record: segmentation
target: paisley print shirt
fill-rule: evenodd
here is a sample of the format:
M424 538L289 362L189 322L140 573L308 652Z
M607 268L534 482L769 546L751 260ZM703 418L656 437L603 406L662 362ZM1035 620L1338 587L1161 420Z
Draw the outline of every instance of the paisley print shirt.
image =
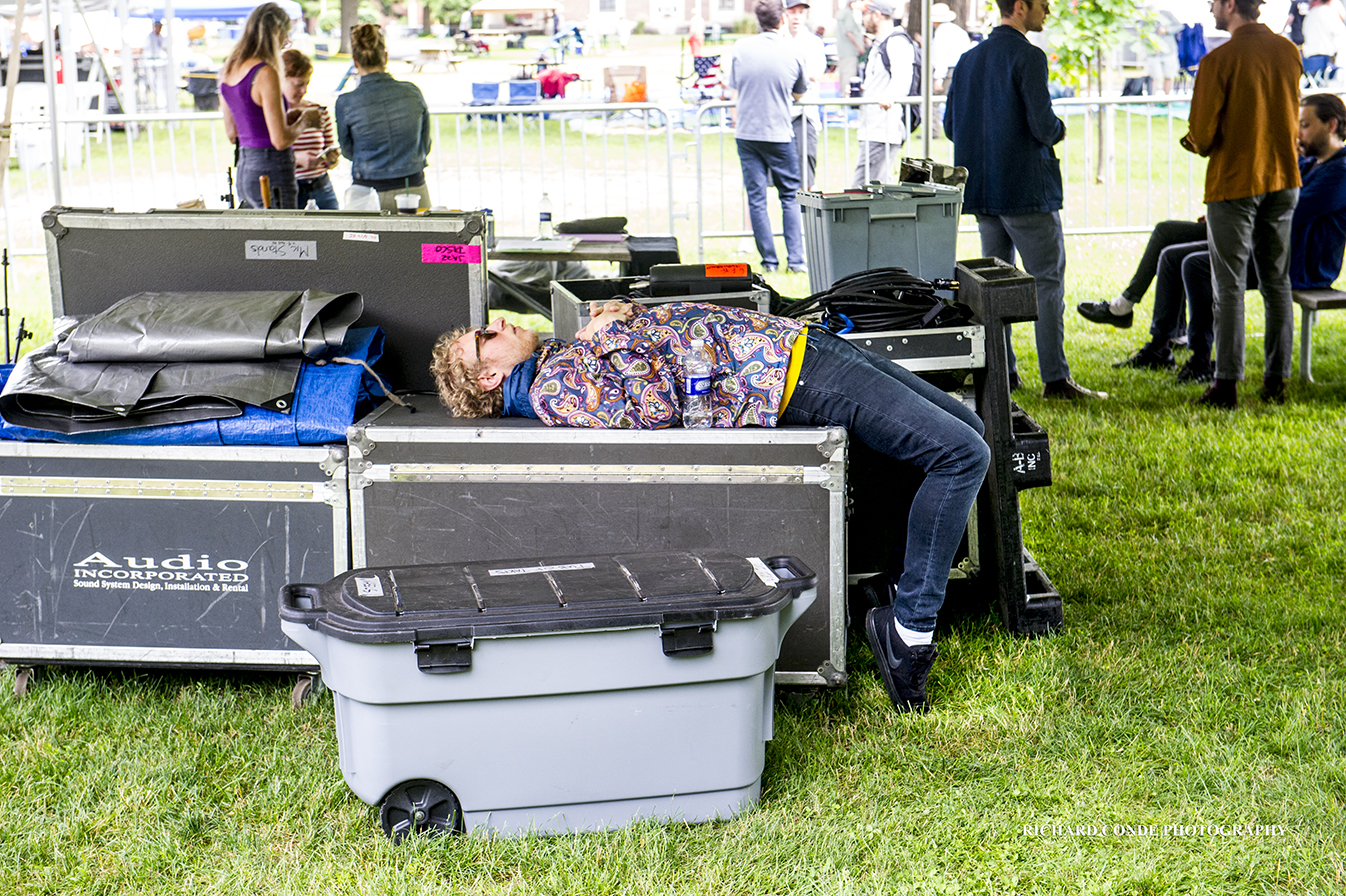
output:
M537 373L529 394L533 408L544 423L551 426L654 429L680 425L684 379L682 360L693 338L701 338L713 357L712 398L714 427L776 426L792 348L804 325L799 321L731 307L682 302L646 307L637 304L629 322L610 322L590 341L547 341L542 348Z

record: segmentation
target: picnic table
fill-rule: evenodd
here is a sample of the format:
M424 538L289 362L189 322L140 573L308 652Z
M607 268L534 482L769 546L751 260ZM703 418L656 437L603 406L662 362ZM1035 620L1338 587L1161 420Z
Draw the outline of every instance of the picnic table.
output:
M457 47L456 41L445 40L419 41L416 46L418 53L416 57L410 60L413 72L420 72L426 64L443 64L447 70L457 70L458 63L465 61L466 57L456 53Z

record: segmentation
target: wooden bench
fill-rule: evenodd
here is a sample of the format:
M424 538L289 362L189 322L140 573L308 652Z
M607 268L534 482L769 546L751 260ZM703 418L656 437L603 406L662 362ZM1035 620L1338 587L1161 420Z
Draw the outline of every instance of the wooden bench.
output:
M1318 312L1331 310L1346 309L1346 292L1332 289L1312 289L1292 291L1293 301L1301 307L1300 375L1304 382L1313 382L1311 371L1312 339L1312 330L1317 321Z

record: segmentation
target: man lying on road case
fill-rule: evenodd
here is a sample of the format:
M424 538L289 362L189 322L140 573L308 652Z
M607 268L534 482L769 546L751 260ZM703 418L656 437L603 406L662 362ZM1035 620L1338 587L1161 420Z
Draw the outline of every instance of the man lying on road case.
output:
M591 321L568 343L552 339L540 344L537 333L498 320L477 331L461 329L439 338L431 367L443 402L463 417L527 416L551 426L656 429L680 425L684 382L683 359L693 339L701 339L712 356L712 427L839 425L874 450L925 473L910 510L905 547L895 545L887 571L862 582L878 607L867 614L866 629L890 698L899 711L926 709L926 678L937 653L932 634L945 596L949 570L990 459L980 419L959 402L894 363L863 350L820 327L789 318L700 303L671 303L650 307L616 300L591 304Z

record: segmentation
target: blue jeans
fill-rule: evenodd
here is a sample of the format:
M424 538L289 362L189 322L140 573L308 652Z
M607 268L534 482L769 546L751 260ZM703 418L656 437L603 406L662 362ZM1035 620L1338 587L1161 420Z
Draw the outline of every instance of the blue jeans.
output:
M315 201L319 209L328 210L339 210L339 203L333 188L329 175L324 174L317 178L298 181L297 207L301 209L305 207L310 198Z
M789 267L804 264L802 223L796 194L801 187L799 166L793 142L777 143L763 141L737 140L737 145L753 234L763 265L774 269L779 263L767 207L767 189L774 185L779 195L782 211L783 227Z
M861 349L834 335L811 326L800 376L780 422L787 425L842 425L853 438L898 462L892 475L915 476L917 469L925 474L909 510L906 545L893 547L887 575L896 584L894 606L897 621L912 631L933 631L945 594L950 568L991 458L979 417L960 402L891 361Z
M1293 306L1288 269L1292 218L1299 193L1298 187L1237 199L1207 203L1207 220L1214 301L1216 344L1216 379L1232 381L1243 380L1246 344L1244 294L1246 290L1249 258L1255 267L1265 309L1264 374L1288 378L1291 372L1293 339Z
M1039 212L1012 216L977 215L983 254L1014 265L1016 249L1023 260L1023 269L1035 278L1038 314L1035 324L1035 337L1041 379L1044 385L1070 378L1070 370L1064 350L1064 275L1066 264L1063 234L1059 212ZM1017 366L1010 336L1010 327L1005 328L1010 373L1017 373Z
M273 207L291 209L296 208L297 187L294 172L294 155L290 149L280 150L269 148L240 147L239 160L236 172L236 186L247 207L264 208L259 179L262 175L268 176L275 200Z

